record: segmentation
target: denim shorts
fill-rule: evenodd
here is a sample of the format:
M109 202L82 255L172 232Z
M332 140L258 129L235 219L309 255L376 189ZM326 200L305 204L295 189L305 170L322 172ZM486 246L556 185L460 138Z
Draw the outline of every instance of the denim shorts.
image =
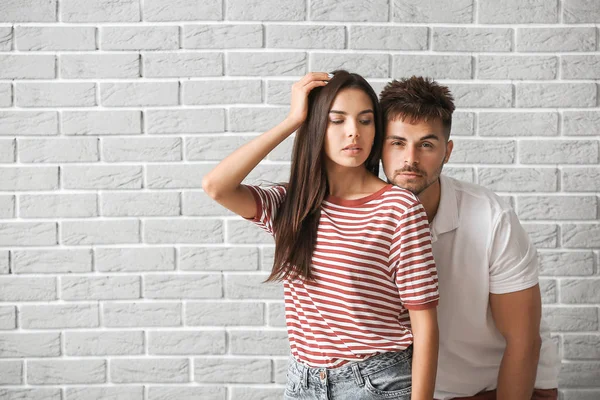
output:
M338 368L331 369L319 368L312 368L300 363L292 356L290 360L287 373L287 383L283 400L382 400L387 399L410 400L411 388L412 346L401 352L392 352L379 354L362 361L348 363Z

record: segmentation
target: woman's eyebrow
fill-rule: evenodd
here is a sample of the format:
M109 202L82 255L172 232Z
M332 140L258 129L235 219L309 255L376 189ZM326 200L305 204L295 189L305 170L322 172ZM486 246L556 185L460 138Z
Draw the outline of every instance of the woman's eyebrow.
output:
M339 114L346 115L347 115L347 113L343 111L337 110L330 110L329 113ZM369 113L374 113L374 111L370 109L366 109L358 113L358 115Z

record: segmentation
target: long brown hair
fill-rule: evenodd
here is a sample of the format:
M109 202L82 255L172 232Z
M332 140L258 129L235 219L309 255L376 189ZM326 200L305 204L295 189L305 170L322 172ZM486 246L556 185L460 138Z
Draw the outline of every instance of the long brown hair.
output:
M373 105L375 130L374 143L365 164L368 171L378 176L380 158L383 142L383 132L382 117L377 96L373 89L362 76L342 70L334 71L334 76L326 86L313 89L308 96L308 117L297 132L292 154L291 170L286 195L278 211L274 221L275 244L276 244L273 269L267 281L299 278L312 279L311 266L312 255L316 245L317 230L321 212L321 206L329 191L325 165L324 143L329 119L329 112L336 96L342 89L355 88L364 91L369 97Z

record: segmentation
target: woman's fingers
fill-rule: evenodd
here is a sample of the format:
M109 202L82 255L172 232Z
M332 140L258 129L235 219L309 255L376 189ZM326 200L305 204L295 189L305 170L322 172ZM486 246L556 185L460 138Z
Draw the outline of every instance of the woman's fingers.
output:
M325 86L328 82L329 81L317 80L309 83L304 87L305 89L308 93L313 89L317 87Z
M330 79L329 74L325 72L312 72L307 74L298 82L301 86L305 86L315 81L329 81Z

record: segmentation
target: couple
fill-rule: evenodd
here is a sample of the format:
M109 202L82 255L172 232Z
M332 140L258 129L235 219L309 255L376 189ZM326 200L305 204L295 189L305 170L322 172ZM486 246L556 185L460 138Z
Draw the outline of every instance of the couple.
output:
M541 308L536 252L512 210L488 189L440 175L454 145L449 139L454 102L448 89L430 80L416 77L387 84L379 98L362 76L338 70L332 74L311 72L293 85L290 111L285 120L229 155L204 178L203 187L207 194L231 211L258 224L275 237L275 261L269 280L283 280L287 328L292 355L288 369L285 399L413 399L490 399L504 400L557 399L557 354L546 327L540 326ZM241 184L244 178L278 145L296 130L289 183L266 188ZM389 183L378 179L380 158Z

